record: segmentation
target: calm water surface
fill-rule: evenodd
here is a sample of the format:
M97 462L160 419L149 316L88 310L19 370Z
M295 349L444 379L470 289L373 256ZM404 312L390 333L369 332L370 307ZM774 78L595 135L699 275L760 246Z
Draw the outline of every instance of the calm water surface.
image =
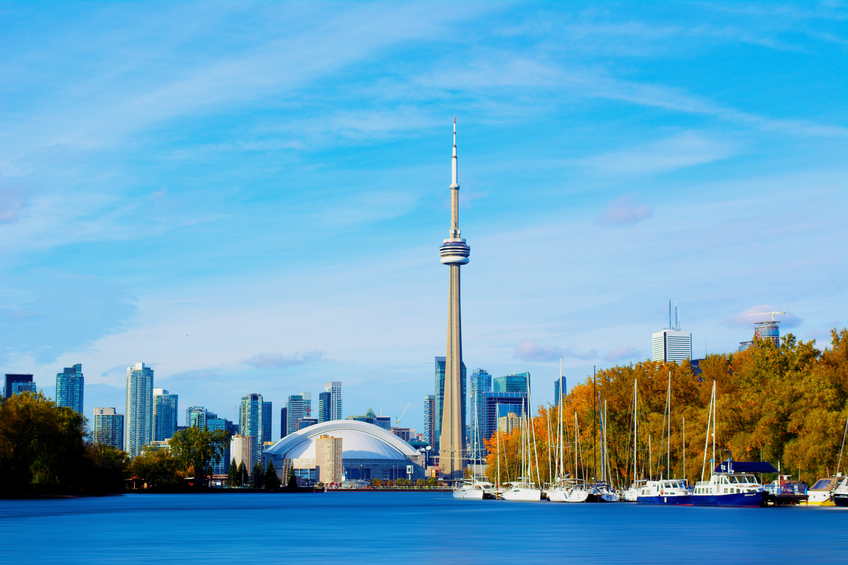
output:
M737 509L641 506L630 504L584 504L514 503L502 501L457 501L443 493L345 493L317 494L265 494L127 495L118 497L27 501L0 501L0 561L6 563L176 563L333 563L507 563L511 565L541 563L681 563L722 561L728 563L848 563L848 511L837 508L793 508Z

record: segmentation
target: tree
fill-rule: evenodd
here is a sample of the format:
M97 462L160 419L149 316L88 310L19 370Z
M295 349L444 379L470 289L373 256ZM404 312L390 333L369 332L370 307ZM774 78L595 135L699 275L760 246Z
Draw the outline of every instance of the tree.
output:
M155 449L149 446L145 446L140 454L132 459L129 470L131 476L144 482L147 488L173 488L181 485L183 479L180 473L181 465L169 449Z
M228 476L227 483L230 488L241 485L238 481L238 468L236 464L234 457L228 470Z
M0 494L7 496L18 496L31 492L46 492L69 493L78 492L85 478L86 462L86 445L85 418L68 407L59 407L41 393L25 392L0 400L0 489Z
M432 476L426 480L427 486L431 488L436 486L437 485L437 481L434 476L433 478Z
M184 470L193 467L195 476L195 485L199 487L207 487L208 477L211 473L213 465L221 461L225 449L229 442L229 433L223 430L210 431L206 428L202 429L194 427L190 427L176 432L169 442L169 446Z
M419 478L416 482L416 486L420 487L424 487L427 486L427 482L425 479L421 478Z
M83 485L83 492L87 494L102 494L122 492L125 488L124 479L129 467L129 459L126 453L109 445L93 443L88 443L85 456L88 463L88 469L85 474L86 479Z
M265 489L272 490L280 488L280 480L277 474L276 469L273 464L272 460L269 460L267 468L265 472L264 483Z
M380 487L383 485L383 481L380 479L376 478L374 479L373 479L371 484L372 484L373 487Z
M262 489L264 485L264 473L261 466L261 463L257 461L254 465L251 472L251 488L258 489Z
M243 461L238 465L237 476L237 481L239 486L243 486L249 478L246 467Z
M290 490L296 490L298 487L296 475L293 467L289 468L289 473L286 487Z

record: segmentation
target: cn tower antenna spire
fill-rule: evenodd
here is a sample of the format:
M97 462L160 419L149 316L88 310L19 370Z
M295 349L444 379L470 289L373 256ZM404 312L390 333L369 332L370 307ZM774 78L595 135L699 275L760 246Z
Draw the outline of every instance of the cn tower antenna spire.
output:
M451 188L459 188L458 181L458 166L457 157L456 134L456 119L454 116L453 133L453 141L452 164L452 181Z

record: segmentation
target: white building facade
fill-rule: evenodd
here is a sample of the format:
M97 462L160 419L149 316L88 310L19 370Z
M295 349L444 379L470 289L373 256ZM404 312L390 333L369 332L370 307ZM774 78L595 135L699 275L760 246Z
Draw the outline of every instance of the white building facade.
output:
M691 333L673 329L666 329L652 334L652 360L655 361L675 362L679 363L692 358L692 337Z
M144 446L150 444L153 440L153 386L154 372L152 368L146 366L142 363L137 363L132 367L127 368L126 440L126 451L132 457L140 454Z

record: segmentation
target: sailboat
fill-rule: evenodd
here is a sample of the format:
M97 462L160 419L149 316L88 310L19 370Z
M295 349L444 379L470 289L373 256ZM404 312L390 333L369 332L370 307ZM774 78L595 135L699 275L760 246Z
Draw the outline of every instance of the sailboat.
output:
M471 456L469 459L471 462L472 474L471 478L463 480L453 491L453 498L464 500L481 500L485 498L494 498L493 486L491 482L479 480L474 472L475 464L479 450L479 425L477 425L472 432L472 439ZM474 423L479 422L476 413L477 406L475 402L475 414Z
M714 380L711 399L707 435L705 439L704 462L702 466L702 480L696 483L691 499L694 506L758 507L763 505L765 493L764 487L760 485L754 473L733 473L733 462L729 461L712 470L709 481L703 480L705 470L708 440L711 434L713 441L713 457L710 464L715 463L715 446L716 424L715 418L716 404L716 389ZM709 433L712 425L712 434Z
M671 470L670 460L671 414L671 378L669 373L667 393L666 416L668 431L666 451L667 455L666 478L662 479L661 472L659 480L648 480L641 488L636 501L640 504L691 505L693 489L687 485L686 479L674 479L670 478Z
M530 437L530 431L527 429L533 424L529 420L529 416L525 415L521 419L520 431L521 441L521 458L522 476L519 476L516 481L509 482L509 488L503 491L502 495L504 500L513 501L528 501L537 502L541 501L541 490L538 485L532 481L532 468L529 451ZM536 466L538 472L538 461Z
M633 428L633 482L629 488L623 491L622 496L626 502L636 502L641 488L644 484L645 480L636 479L637 475L637 424L637 380L634 380Z
M556 486L548 491L548 499L552 502L583 503L588 500L590 493L577 478L578 462L578 443L579 431L576 412L575 411L574 456L574 477L567 477L564 472L562 452L562 448L565 442L561 418L560 421L559 430L561 438L560 445L561 455L559 460L560 464L560 476Z

